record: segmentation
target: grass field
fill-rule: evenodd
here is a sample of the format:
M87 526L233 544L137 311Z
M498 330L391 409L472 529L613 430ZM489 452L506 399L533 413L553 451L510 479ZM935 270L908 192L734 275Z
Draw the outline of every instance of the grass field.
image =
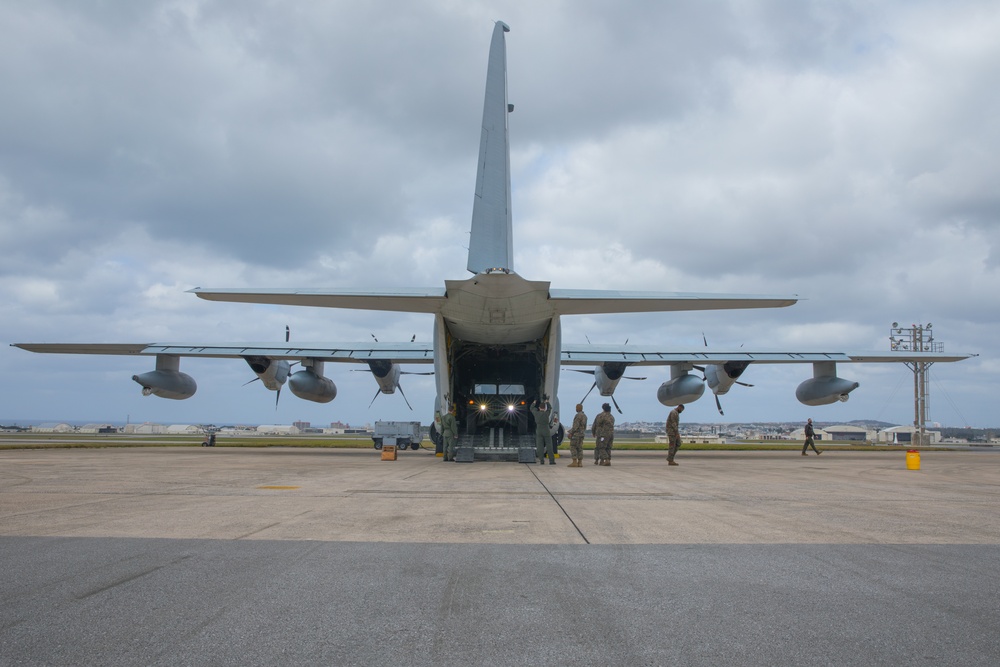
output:
M200 447L205 437L198 435L180 435L86 434L0 433L0 449L151 447ZM317 435L273 436L237 436L219 435L216 442L216 447L294 447L372 449L374 444L369 437ZM801 441L744 441L727 444L683 443L683 449L691 451L779 451L802 447ZM898 452L907 448L901 446L871 445L831 441L816 443L819 448L845 451ZM666 451L667 444L637 439L616 439L613 447L617 450ZM432 449L433 444L425 438L421 448ZM593 440L584 442L584 449L593 450ZM559 451L568 451L568 442L564 442ZM920 447L926 451L933 448Z

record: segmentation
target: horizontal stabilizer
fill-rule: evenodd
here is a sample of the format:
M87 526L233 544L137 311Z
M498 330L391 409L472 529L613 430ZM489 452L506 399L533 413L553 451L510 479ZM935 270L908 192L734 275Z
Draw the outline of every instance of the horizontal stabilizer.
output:
M189 291L204 299L214 301L304 306L401 312L430 313L438 312L446 299L444 288L434 288L398 289L386 292L358 292L348 291L338 292L316 289L220 289L196 288Z
M725 309L772 308L794 305L800 298L796 295L761 295L632 291L551 289L550 302L557 313L565 315L687 311Z

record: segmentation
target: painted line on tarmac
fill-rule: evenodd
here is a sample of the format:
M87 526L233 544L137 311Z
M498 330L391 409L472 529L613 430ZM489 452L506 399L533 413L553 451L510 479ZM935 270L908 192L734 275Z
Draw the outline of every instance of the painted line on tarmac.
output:
M532 466L525 466L531 473L542 487L564 514L586 544L590 545L590 542L566 510L555 496L538 476Z

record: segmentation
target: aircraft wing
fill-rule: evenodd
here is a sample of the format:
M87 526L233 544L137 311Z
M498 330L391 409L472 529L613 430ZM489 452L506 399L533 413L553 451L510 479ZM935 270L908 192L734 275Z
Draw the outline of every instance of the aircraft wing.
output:
M976 355L970 354L947 354L939 352L782 352L769 351L753 352L744 350L722 351L702 349L694 351L669 351L632 345L619 345L563 344L561 358L562 365L591 365L609 362L623 362L631 366L671 365L685 363L698 365L734 362L765 363L769 364L829 362L844 363L929 362L954 362L963 360Z
M421 313L437 313L447 299L445 288L402 288L387 292L357 292L351 291L339 292L317 289L212 289L199 287L188 291L203 299L215 301L302 306Z
M372 360L382 360L397 363L433 363L433 348L431 344L415 342L385 343L372 341L364 343L228 343L193 344L183 343L90 344L70 343L16 343L11 346L39 353L112 355L139 355L143 356L170 355L181 357L239 358L258 356L274 359L296 360L309 358L331 362L362 363Z
M607 290L550 289L549 300L555 311L561 315L598 314L728 309L770 308L791 306L798 301L798 295L763 295L663 292L625 291Z

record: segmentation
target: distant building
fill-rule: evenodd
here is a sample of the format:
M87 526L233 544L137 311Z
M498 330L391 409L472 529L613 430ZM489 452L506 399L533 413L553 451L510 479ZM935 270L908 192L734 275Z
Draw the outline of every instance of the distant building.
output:
M917 431L916 427L912 426L896 426L881 431L878 435L878 442L891 445L908 445L912 443L914 439L914 435ZM930 444L936 444L941 442L941 432L926 430L925 434L928 439Z
M814 426L814 440L828 440L832 439L825 429L818 428ZM789 434L789 439L793 440L804 441L805 439L805 432L804 427L796 430Z
M297 426L291 425L259 425L257 428L257 434L282 435L298 435L301 431Z
M716 434L690 434L686 433L681 435L681 439L682 443L699 444L725 444L726 439ZM656 443L668 443L666 434L658 434L654 439Z
M829 436L829 440L855 442L867 442L875 440L875 432L861 427L846 425L838 425L836 426L827 426L822 430Z
M98 434L117 433L119 429L109 424L100 424L95 423L91 424L86 424L78 429L80 433L89 433Z
M148 422L146 422L139 424L128 424L125 428L125 433L130 434L161 434L166 432L166 427L160 424Z
M202 433L204 429L201 426L193 425L175 424L166 427L165 432L168 434L175 435L198 434Z
M32 427L32 432L49 433L71 433L75 431L75 428L71 425L67 423L44 423L37 426Z

